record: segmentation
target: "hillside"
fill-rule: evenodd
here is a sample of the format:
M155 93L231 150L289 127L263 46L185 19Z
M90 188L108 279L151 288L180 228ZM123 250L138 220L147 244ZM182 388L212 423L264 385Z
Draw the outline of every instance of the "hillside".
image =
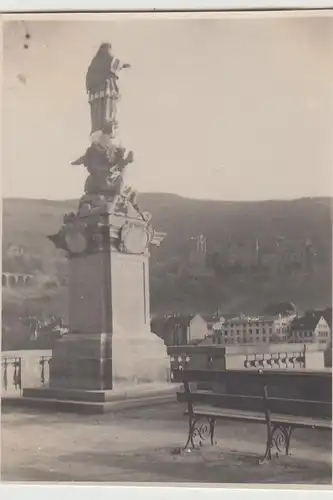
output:
M291 300L303 309L314 307L325 307L331 305L331 275L332 231L331 198L300 199L292 201L234 202L185 199L176 195L164 194L142 194L139 200L141 208L152 213L155 230L167 232L167 236L160 248L152 250L151 267L151 291L152 307L154 311L213 311L218 307L223 311L259 312L270 301ZM63 201L4 199L3 204L3 270L15 272L15 266L28 266L27 272L34 271L34 266L47 275L66 275L66 263L63 253L55 249L46 236L58 231L65 213L75 210L77 201ZM239 247L258 241L267 262L271 261L278 241L284 241L286 246L290 244L295 255L302 255L304 245L309 239L312 245L314 266L306 272L301 270L279 274L259 271L251 264L247 264L251 271L243 269L242 265L216 265L216 254L221 260L228 241L236 242ZM211 267L211 273L202 272L200 258L189 273L188 266L194 248L191 238L204 234L207 244L206 264ZM28 258L23 263L10 257L7 250L12 246L22 246ZM243 251L241 258L245 262L251 249ZM4 294L4 309L6 306L6 295Z

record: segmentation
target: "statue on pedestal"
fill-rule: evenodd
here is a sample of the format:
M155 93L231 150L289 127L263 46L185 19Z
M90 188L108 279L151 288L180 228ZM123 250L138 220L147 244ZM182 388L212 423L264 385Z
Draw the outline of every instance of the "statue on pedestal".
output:
M111 54L111 44L103 43L88 68L86 79L86 85L91 111L91 144L83 155L71 164L86 167L88 174L84 188L84 194L80 199L77 213L68 214L64 219L64 225L58 234L49 237L56 246L72 253L91 251L104 248L102 242L121 252L127 252L135 248L138 253L144 253L150 243L159 244L159 239L151 229L151 217L149 213L140 211L137 201L137 191L124 183L124 176L127 166L134 161L133 152L123 147L116 138L117 127L116 114L117 103L120 97L118 83L118 74L121 69L129 67L129 64L123 64ZM108 224L101 221L106 214L108 218ZM135 238L141 241L140 245L132 243Z
M111 53L111 44L103 43L89 66L86 77L86 88L88 93L91 110L91 145L83 156L71 163L75 165L82 165L87 168L89 175L86 180L84 189L85 193L81 200L86 205L91 195L90 205L95 203L95 200L107 201L112 210L126 213L126 209L129 203L142 216L136 199L137 195L135 190L124 184L125 169L133 160L133 153L118 145L115 137L118 124L116 120L117 103L120 97L119 89L117 81L119 71L131 65L122 63Z
M86 88L88 95L91 111L91 133L102 130L105 125L116 121L117 111L117 102L120 97L118 85L117 81L119 77L118 74L122 69L131 67L130 65L122 63L112 53L112 46L108 43L103 43L99 48L88 69L86 76Z
M119 387L167 381L169 371L169 363L163 341L150 332L149 253L150 244L158 246L166 235L153 231L150 214L140 211L136 201L136 191L124 183L124 175L127 167L134 162L133 152L124 148L116 137L117 125L116 114L119 97L118 76L119 70L129 66L120 63L111 53L111 45L102 44L88 69L86 82L91 112L91 143L83 155L73 162L74 165L85 166L88 174L78 208L75 212L66 214L59 232L48 237L56 247L65 251L69 266L68 294L69 302L69 333L56 342L52 350L52 362L50 366L50 389L55 400L68 398L68 390L80 391L80 400L90 405L92 391L105 392L113 389L114 381ZM110 401L104 394L103 401Z

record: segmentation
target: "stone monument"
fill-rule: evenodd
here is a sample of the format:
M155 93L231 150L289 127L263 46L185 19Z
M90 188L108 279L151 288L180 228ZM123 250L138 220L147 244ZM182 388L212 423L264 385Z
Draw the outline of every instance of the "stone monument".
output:
M79 201L77 213L66 214L60 232L49 237L57 247L66 251L69 263L69 333L57 341L53 349L50 373L50 389L108 390L149 383L163 383L167 381L169 372L169 361L164 343L150 330L149 245L159 245L165 235L154 231L149 213L141 211L138 205L136 191L124 183L125 170L134 160L133 153L120 145L118 139L117 107L120 99L119 86L119 73L130 66L113 57L111 44L102 44L90 65L86 77L86 86L91 114L91 143L85 154L71 164L84 166L88 172L83 195Z

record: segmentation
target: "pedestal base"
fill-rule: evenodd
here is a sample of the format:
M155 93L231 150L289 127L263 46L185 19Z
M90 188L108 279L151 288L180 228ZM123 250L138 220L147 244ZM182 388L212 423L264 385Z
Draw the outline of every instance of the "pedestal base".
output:
M41 388L24 388L23 397L10 399L5 402L10 406L21 405L45 410L72 412L83 414L96 414L114 411L168 403L176 400L176 390L180 388L169 382L169 361L163 341L150 331L139 332L136 336L103 334L75 334L67 335L56 343L53 350L50 368L50 386Z
M52 352L52 359L50 365L50 388L59 389L109 390L119 387L129 387L140 384L162 384L170 381L170 367L169 360L164 342L153 333L146 331L131 336L119 334L70 334L57 341Z
M52 359L50 365L50 388L63 389L109 390L113 388L112 381L112 334L70 334L57 341L52 351Z
M144 332L139 332L130 336L114 333L112 341L113 365L113 384L116 389L121 385L130 386L141 384L160 384L170 381L170 361L163 341L152 332L148 331Z
M154 406L158 405L171 404L176 401L176 393L180 388L175 384L139 384L130 388L120 387L115 390L106 390L102 391L46 388L27 388L23 389L23 396L13 397L2 397L2 405L8 407L27 407L39 410L51 411L68 412L85 415L100 414Z

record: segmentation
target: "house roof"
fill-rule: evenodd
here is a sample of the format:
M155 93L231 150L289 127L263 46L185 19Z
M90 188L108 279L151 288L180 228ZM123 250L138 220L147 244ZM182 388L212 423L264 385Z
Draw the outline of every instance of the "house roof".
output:
M319 314L311 313L313 314L308 314L300 318L296 318L292 321L291 326L291 330L293 331L306 330L314 330L322 316L323 315Z
M222 318L226 320L230 320L236 318L238 318L242 316L242 313L231 313L223 314L223 312L220 316L220 318Z
M226 321L227 324L242 325L250 323L252 324L257 323L262 323L273 322L276 318L272 316L260 316L256 317L246 316L241 316L237 317L233 317L227 320Z
M328 324L332 332L332 308L326 308L328 309L314 311L316 312L315 313L322 316Z
M276 320L276 316L266 315L264 315L259 317L259 322L274 322Z
M220 321L220 316L216 314L204 313L199 313L199 314L207 323L211 323L213 324Z
M186 315L173 314L175 315L167 315L153 318L151 322L151 328L153 332L162 337L167 328L176 328L182 326L189 326L191 320L193 319L194 315L190 314Z
M248 323L249 319L248 317L234 317L232 318L228 318L230 319L226 320L227 324L229 323L234 324L244 324Z

